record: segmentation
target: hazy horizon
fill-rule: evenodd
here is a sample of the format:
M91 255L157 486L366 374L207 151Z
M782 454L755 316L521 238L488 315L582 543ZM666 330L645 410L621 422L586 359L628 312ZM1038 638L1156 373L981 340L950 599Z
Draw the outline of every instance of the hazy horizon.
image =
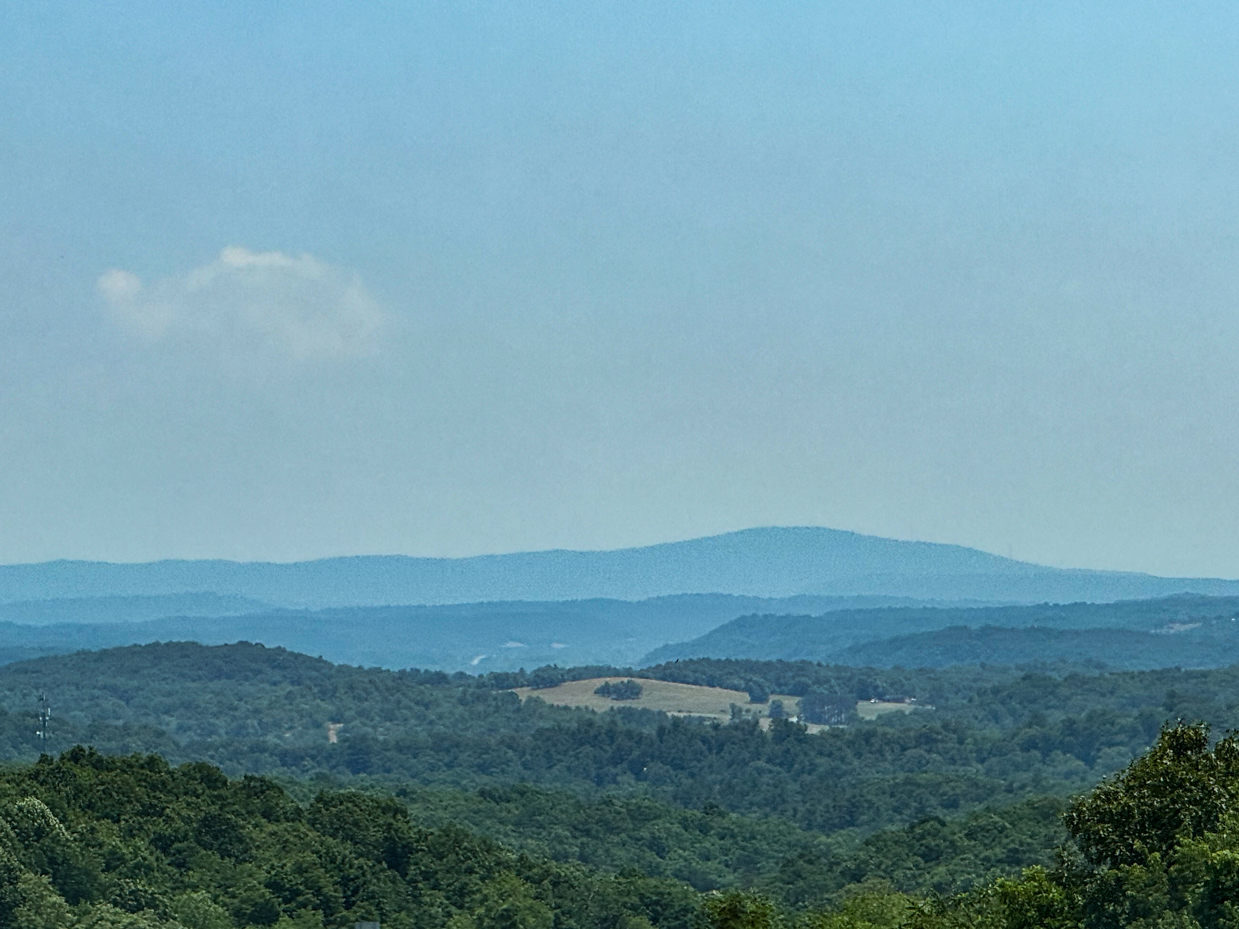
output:
M551 552L603 552L623 550L631 548L647 548L763 530L822 530L878 538L886 538L834 527L820 526L769 525L745 527L741 529L690 537L669 539L626 546L616 546L596 548L572 548L560 547L536 549L516 549L500 551L480 551L454 555L421 555L395 551L345 552L302 559L245 559L244 562L283 564L349 558L384 557L428 558L449 560L517 554L529 554ZM81 561L120 564L138 564L162 561L203 560L242 561L238 559L214 558L209 557L190 559L172 558L146 559L140 561L110 561L106 559L48 559L41 562L0 562L9 566L56 561ZM893 539L899 541L954 545L956 543L940 543L919 539ZM1076 566L1052 566L1057 567L1080 567ZM988 553L1006 557L999 553Z
M821 526L758 526L701 536L609 548L577 548L519 549L507 551L483 551L457 555L418 555L401 552L363 552L341 553L305 559L276 560L270 559L232 559L214 558L186 559L172 558L137 561L112 561L93 559L53 559L41 562L0 562L0 567L18 567L59 562L125 565L157 564L161 562L194 561L218 561L242 564L263 564L286 565L358 558L402 558L444 560L481 559L511 555L529 555L555 553L594 554L652 548L770 530L816 530L899 542L920 543L971 549L1002 558L1011 558L1000 553L949 543L932 542L928 540L885 537ZM1048 568L1105 573L1107 569L1098 569L1085 565L1057 565L1014 559L1019 563ZM1169 578L1199 578L1203 575L1163 575ZM672 593L658 596L677 596ZM1221 579L1239 579L1217 576Z
M790 4L561 4L213 6L204 10L135 0L111 4L59 3L0 13L0 563L194 558L289 561L371 551L443 557L516 551L619 549L770 525L822 525L881 537L958 544L1037 564L1203 577L1239 577L1239 429L1239 233L1239 86L1233 76L1239 8L1050 2L1030 7L967 3L802 6Z

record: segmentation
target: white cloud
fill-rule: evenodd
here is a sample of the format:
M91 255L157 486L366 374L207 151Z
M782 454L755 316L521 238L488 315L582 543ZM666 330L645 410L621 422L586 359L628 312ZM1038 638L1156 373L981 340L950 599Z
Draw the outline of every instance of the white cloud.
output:
M113 268L100 276L95 287L106 302L115 323L150 342L191 339L212 342L221 352L252 353L256 348L301 359L352 357L371 351L385 322L385 314L354 273L328 264L310 255L292 256L279 252L252 252L239 246L224 247L216 260L178 276L169 277L147 285L131 272Z

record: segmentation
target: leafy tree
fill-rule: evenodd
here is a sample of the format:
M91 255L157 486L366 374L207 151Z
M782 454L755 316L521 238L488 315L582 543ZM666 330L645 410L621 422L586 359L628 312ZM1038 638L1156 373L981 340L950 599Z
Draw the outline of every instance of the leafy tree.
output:
M607 697L615 701L623 701L639 699L644 691L642 685L636 681L630 679L616 682L607 681L595 688L594 694Z
M1239 743L1233 735L1222 740L1210 751L1208 726L1181 724L1164 728L1156 745L1117 777L1097 787L1068 811L1064 822L1088 860L1094 864L1132 865L1146 862L1152 854L1168 856L1181 842L1214 831L1239 798Z
M702 905L703 914L710 929L775 929L781 922L779 913L773 902L764 896L736 891L724 893L714 893L706 896Z
M768 684L760 680L754 680L748 682L745 688L748 694L750 703L757 704L765 704L770 698L770 690Z
M404 806L393 798L324 790L302 808L276 784L254 776L231 780L200 762L173 769L156 756L112 757L81 747L30 766L0 769L0 925L7 929L252 929L341 929L363 919L399 928L476 927L480 929L544 929L596 925L606 929L690 929L694 895L687 887L634 875L621 880L584 869L519 855L456 827L428 830L413 825Z

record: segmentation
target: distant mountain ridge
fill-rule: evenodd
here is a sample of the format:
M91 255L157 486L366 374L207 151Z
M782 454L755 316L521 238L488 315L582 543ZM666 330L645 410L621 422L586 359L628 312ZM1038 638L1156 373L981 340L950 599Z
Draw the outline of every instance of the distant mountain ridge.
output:
M44 625L74 623L119 623L138 622L170 617L208 617L235 616L271 610L272 605L239 596L196 592L141 596L123 596L115 595L99 597L43 599L0 603L0 623L13 623L23 625Z
M1058 629L1043 627L1007 628L989 625L978 628L954 627L852 645L836 654L838 663L855 666L937 668L971 664L1026 665L1071 663L1109 669L1144 670L1172 667L1191 669L1226 667L1239 661L1239 633L1235 623L1215 620L1190 624L1172 633L1118 628Z
M194 641L209 645L248 641L325 657L337 663L393 668L410 667L470 671L513 670L555 663L562 665L630 665L648 651L671 640L696 637L742 614L757 611L785 613L909 605L903 598L853 598L799 597L781 600L708 594L675 596L636 602L603 599L550 602L494 602L429 606L340 607L318 610L280 609L225 615L172 615L151 619L138 612L132 621L115 621L112 612L104 622L80 622L71 611L64 622L38 624L0 621L0 664L46 655L159 641ZM159 598L107 598L100 600L44 601L53 610L66 603L76 608L99 603L115 608L127 602L149 613Z
M801 595L850 596L895 596L921 599L1020 602L1104 601L1164 596L1181 592L1220 595L1239 594L1239 580L1162 578L1146 574L1047 568L956 545L894 540L826 528L794 527L752 529L699 539L608 551L550 551L451 558L392 556L355 556L289 563L202 561L168 561L134 564L69 561L0 566L0 603L66 598L156 596L195 592L249 598L284 607L319 608L356 605L445 604L484 601L557 601L604 598L634 601L679 594L714 593L773 598Z
M818 615L746 615L724 624L693 640L665 645L651 651L641 661L647 665L694 658L772 660L803 660L855 666L941 667L972 663L1090 662L1123 668L1186 667L1216 667L1239 661L1239 598L1178 595L1164 598L1116 602L973 607L903 606L835 610Z

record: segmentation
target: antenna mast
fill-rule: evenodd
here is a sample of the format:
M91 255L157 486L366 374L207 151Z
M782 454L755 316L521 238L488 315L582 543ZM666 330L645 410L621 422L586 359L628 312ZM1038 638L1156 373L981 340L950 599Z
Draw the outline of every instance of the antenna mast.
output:
M40 691L37 698L39 703L38 728L35 733L37 738L46 743L49 736L50 722L52 714L50 704L46 692Z

